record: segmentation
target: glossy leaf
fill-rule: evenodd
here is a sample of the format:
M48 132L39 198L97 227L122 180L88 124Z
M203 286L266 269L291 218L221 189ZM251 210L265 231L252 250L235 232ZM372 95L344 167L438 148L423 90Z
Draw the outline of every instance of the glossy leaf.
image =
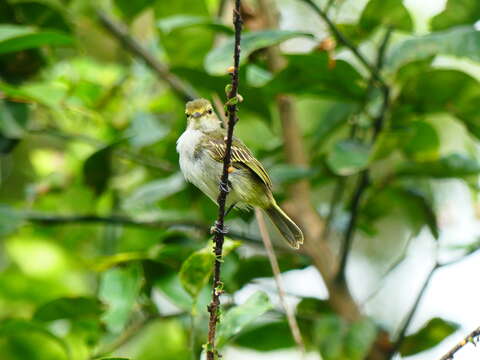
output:
M458 154L452 154L435 161L413 162L406 162L399 165L396 174L400 176L421 177L444 178L449 178L462 177L472 175L476 175L480 173L480 162L473 158L471 158Z
M257 50L281 43L282 42L297 37L310 37L313 35L296 31L278 30L265 30L246 33L242 35L242 50L240 56L240 63L243 64L251 53ZM233 65L233 60L232 56L234 44L233 38L231 38L218 47L209 52L205 59L204 66L207 72L212 75L220 75L228 73L228 68Z
M343 140L338 142L329 153L327 157L327 163L333 172L334 171L337 175L346 176L354 174L366 168L369 163L370 150L368 146L356 140Z
M26 26L1 24L0 27L0 54L19 51L27 49L34 48L46 45L63 46L72 44L73 40L69 35L60 32L52 31L37 31L32 28Z
M234 341L235 345L259 351L271 351L288 348L291 348L295 346L295 342L292 337L290 328L286 321L282 321L280 322L275 322L263 324L250 329L245 330L236 337Z
M257 319L272 307L268 297L264 292L257 292L252 295L249 298L245 303L237 306L227 311L218 327L218 331L217 336L218 340L217 347L222 347L227 343L229 339L238 334L248 325Z
M413 21L407 9L401 0L370 0L362 13L359 23L359 26L369 33L381 25L387 27L391 27L396 30L400 30L408 32L413 30Z
M439 318L433 318L426 323L422 328L415 333L406 337L400 349L400 354L403 356L410 356L429 349L437 345L453 333L459 328L458 324Z
M182 265L179 274L181 283L185 289L193 298L197 297L202 289L208 282L212 273L214 260L215 259L211 245L195 252L186 259ZM225 238L223 249L223 255L224 257L240 245L240 242Z
M452 70L436 69L416 74L412 74L405 82L398 100L400 104L408 105L408 111L419 114L442 112L450 113L463 121L465 125L472 134L480 139L480 116L477 110L477 105L480 100L480 83L468 75L460 71Z
M448 0L446 7L441 13L432 18L431 23L432 30L442 30L454 26L460 25L473 24L480 19L480 3L475 0Z
M322 96L352 101L358 101L364 97L363 80L360 74L348 63L338 59L334 68L329 68L328 54L324 52L314 52L314 53L298 55L291 55L287 56L289 62L287 67L281 71L267 84L265 90L272 94L282 93L303 95L305 94Z
M152 205L159 201L172 195L184 189L185 185L185 181L181 173L176 173L166 178L162 178L158 180L155 180L138 187L132 194L125 199L124 207L128 209L134 209Z
M449 29L445 31L409 38L395 45L387 57L387 66L393 69L397 69L402 65L440 55L446 55L470 59L476 61L480 61L480 32L472 27L459 27L457 28Z
M99 297L108 307L102 318L109 330L114 333L120 333L128 321L137 297L139 293L142 280L141 276L141 272L138 266L133 265L123 268L114 268L107 271L102 275L99 292Z
M199 294L202 289L208 282L212 273L212 268L214 260L214 256L208 247L194 253L183 263L179 274L182 285L187 292L194 298Z

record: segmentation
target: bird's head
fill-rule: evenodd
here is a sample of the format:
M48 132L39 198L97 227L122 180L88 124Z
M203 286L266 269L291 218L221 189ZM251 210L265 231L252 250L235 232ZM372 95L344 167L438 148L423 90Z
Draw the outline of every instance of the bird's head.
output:
M211 104L208 100L204 99L196 99L187 103L185 113L187 118L188 128L197 130L206 131L216 130L216 129L220 128L220 121L216 115Z

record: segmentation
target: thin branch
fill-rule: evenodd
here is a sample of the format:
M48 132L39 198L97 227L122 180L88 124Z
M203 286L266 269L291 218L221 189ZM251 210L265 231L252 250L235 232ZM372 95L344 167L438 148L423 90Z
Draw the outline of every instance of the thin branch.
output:
M410 236L406 243L401 255L393 262L382 276L376 288L362 301L362 305L364 305L377 295L379 291L383 288L384 285L386 280L393 271L397 269L400 264L406 259L408 249L411 243L414 238L413 236Z
M224 226L225 210L225 206L228 193L228 181L229 169L231 161L231 152L234 128L237 121L238 121L237 110L239 79L240 45L242 26L242 20L240 12L240 0L235 0L235 6L233 12L233 22L235 31L234 62L233 71L231 72L232 78L230 90L227 97L228 127L227 133L225 155L223 161L223 170L220 182L217 202L219 206L218 217L215 225L214 248L215 259L214 263L212 293L212 298L208 308L210 315L208 329L207 356L207 360L215 360L218 356L215 341L217 324L219 319L220 296L222 292L221 273L222 254L223 248L225 230Z
M160 62L137 41L128 32L128 31L124 25L115 21L103 12L98 11L97 14L100 21L104 28L124 46L124 48L145 62L156 74L160 79L168 83L174 92L182 102L192 100L198 97L197 92L190 85L171 73L167 65Z
M405 338L408 329L424 296L434 274L440 267L437 262L432 268L428 274L423 284L421 289L416 298L411 308L403 322L402 326L398 333L397 339L391 349L390 353L388 357L390 359L400 348Z
M457 263L465 259L471 255L476 253L477 249L473 250L469 252L463 256L452 261L444 263L440 263L438 260L438 244L437 247L437 252L435 265L432 268L424 282L423 286L418 294L416 299L405 319L397 337L397 339L392 348L387 359L391 359L395 353L399 350L405 339L406 333L415 315L421 301L430 283L432 278L436 271L444 267L452 265ZM443 360L452 358L441 358Z
M345 276L346 266L350 252L356 228L360 207L362 197L369 184L369 170L365 169L360 173L360 177L353 195L350 205L351 216L347 228L342 245L339 269L336 277L337 281L345 281ZM380 112L374 122L374 127L371 142L371 146L373 146L383 128L390 101L390 90L388 86L384 85L382 89L383 98L382 105ZM386 33L382 42L379 48L375 70L380 71L383 65L384 57L390 38L392 31L390 27Z
M267 229L263 215L260 209L255 208L255 213L261 236L271 265L279 296L280 302L285 312L292 336L297 345L302 353L305 354L305 345L303 341L295 315L291 307L287 303L285 299L286 295L281 275L279 266Z
M328 16L326 12L319 7L313 0L300 0L311 6L314 11L324 20L328 27L331 33L336 37L338 41L352 51L352 52L356 57L367 69L370 73L383 87L387 87L386 83L381 76L378 68L372 65L354 44L345 36Z
M456 345L447 353L440 358L440 360L451 360L453 359L455 354L468 343L473 343L475 346L477 342L478 343L480 336L480 327L479 327L473 331L469 334L462 340Z
M196 230L206 234L210 234L210 226L194 221L148 221L136 220L128 217L112 215L113 216L101 216L90 214L64 216L66 215L49 214L29 212L18 212L19 217L28 222L35 224L47 226L62 226L76 224L108 224L121 225L131 227L158 229L163 229L174 228ZM261 244L261 239L232 231L228 233L233 238L250 242L257 244Z

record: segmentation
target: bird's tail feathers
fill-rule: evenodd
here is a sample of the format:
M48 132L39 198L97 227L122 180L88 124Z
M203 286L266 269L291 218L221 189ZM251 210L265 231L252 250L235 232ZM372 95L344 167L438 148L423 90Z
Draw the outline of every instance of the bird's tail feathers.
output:
M275 202L273 205L265 210L265 211L289 245L294 248L298 249L304 240L303 234L301 230Z

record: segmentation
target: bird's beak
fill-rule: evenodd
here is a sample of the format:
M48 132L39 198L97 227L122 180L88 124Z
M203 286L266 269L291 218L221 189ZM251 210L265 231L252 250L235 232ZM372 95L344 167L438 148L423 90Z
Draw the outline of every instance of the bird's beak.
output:
M199 112L195 112L191 115L195 118L199 118L202 114Z

